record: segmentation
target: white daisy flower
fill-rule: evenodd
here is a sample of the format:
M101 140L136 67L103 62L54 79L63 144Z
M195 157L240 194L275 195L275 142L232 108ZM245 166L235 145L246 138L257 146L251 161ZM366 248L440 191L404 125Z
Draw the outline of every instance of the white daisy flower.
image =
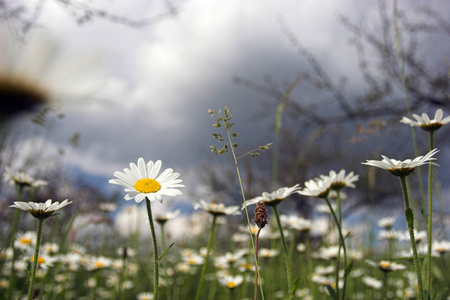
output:
M320 266L315 267L314 272L315 273L322 276L327 276L333 274L335 271L335 266L333 265L327 266L327 267L319 265Z
M246 201L246 206L252 205L261 202L265 205L268 206L273 206L277 205L283 201L284 199L300 190L299 185L300 184L297 184L291 187L284 187L280 188L277 190L270 193L266 192L263 192L262 195ZM242 210L244 207L243 205Z
M447 252L450 252L450 241L443 240L441 241L434 241L433 244L433 252L435 252L439 254L439 255L443 255Z
M368 287L375 289L381 289L382 285L382 282L374 278L369 276L366 276L362 278L362 282Z
M288 215L290 216L285 215L281 215L280 218L281 223L288 226L289 227L298 231L307 231L311 230L312 224L311 220L305 219L301 217L294 215Z
M406 266L401 264L399 264L392 262L384 260L377 262L370 260L367 259L366 262L372 266L376 267L381 270L385 272L389 272L393 271L402 270L406 269Z
M180 213L180 210L175 210L177 211L169 212L163 212L155 213L154 218L154 220L160 224L163 224L169 220L176 218Z
M149 293L141 293L137 295L137 300L153 300L154 298L153 294Z
M14 242L14 247L17 248L24 250L29 250L34 248L36 240L36 232L34 231L27 231L27 232L20 234L18 234Z
M327 197L331 189L331 186L333 182L334 178L332 177L326 176L322 176L322 178L315 178L305 182L305 187L303 190L299 190L298 193L305 196L309 196L314 197L323 198Z
M66 206L72 202L67 199L61 202L62 203L56 202L52 203L52 199L48 199L45 203L26 202L22 202L18 201L13 203L15 204L9 207L18 208L30 212L33 217L40 219L45 219L49 217L56 211Z
M157 200L162 202L162 196L176 196L182 194L182 192L176 188L184 187L181 183L182 179L176 179L181 175L178 173L174 173L172 169L168 168L158 175L161 168L162 162L159 160L155 162L150 161L146 164L143 158L139 158L137 164L130 163L130 169L126 168L121 172L115 171L114 176L118 178L109 180L109 183L114 184L121 185L125 187L124 191L129 193L124 197L126 201L134 199L138 204L146 198L152 202Z
M117 209L117 205L116 203L108 202L102 202L104 203L100 203L99 206L100 209L105 212L113 212Z
M243 283L244 279L245 278L241 275L236 275L238 276L227 276L219 277L219 283L226 287L230 289L233 289Z
M23 187L38 187L48 185L48 182L44 180L38 180L28 175L22 171L14 172L8 167L5 167L4 180L7 182L11 185L15 185Z
M319 258L325 260L330 260L338 258L339 246L330 246L328 247L322 247L317 250L317 252L313 253L312 257Z
M447 116L447 117L443 119L443 113L442 109L438 109L435 114L434 119L430 119L430 118L426 113L422 113L421 117L420 115L412 114L415 119L415 121L410 119L406 117L404 117L399 121L405 124L409 125L412 127L419 127L424 130L427 131L434 131L445 125L450 122L450 116Z
M259 253L260 257L265 258L271 258L277 256L279 253L280 252L276 249L271 249L263 248L259 250Z
M199 202L194 205L194 209L199 209L199 208L213 215L240 215L241 213L239 210L239 206L232 206L226 207L222 204L214 203L208 203L204 200L200 200Z
M382 154L382 161L372 160L368 160L362 163L363 164L380 168L386 170L390 171L393 175L398 176L407 176L413 173L414 169L419 166L426 164L431 164L438 165L432 161L436 160L436 158L432 157L435 154L440 150L434 149L423 156L419 156L412 160L408 159L401 161L394 159L390 159Z
M333 170L330 171L328 177L332 179L331 185L331 189L334 190L339 190L345 187L355 188L354 182L355 182L359 179L359 175L354 175L353 171L347 174L345 173L347 172L343 169L337 173ZM319 176L323 179L325 179L326 175L323 175Z
M377 222L380 227L389 230L392 228L394 223L395 223L396 219L395 217L386 217L381 219Z
M33 35L24 45L6 28L1 25L0 32L2 39L0 50L2 57L0 64L0 95L7 100L2 103L0 114L9 117L23 112L32 111L42 106L56 103L62 100L80 98L84 97L98 90L104 84L104 76L99 72L97 55L67 57L61 57L58 52L58 45L56 40L40 31Z
M37 261L37 266L43 269L43 270L47 270L48 268L53 266L54 263L58 260L57 257L53 257L45 254L42 254L38 256ZM31 256L29 259L29 260L32 264L34 260L34 256Z

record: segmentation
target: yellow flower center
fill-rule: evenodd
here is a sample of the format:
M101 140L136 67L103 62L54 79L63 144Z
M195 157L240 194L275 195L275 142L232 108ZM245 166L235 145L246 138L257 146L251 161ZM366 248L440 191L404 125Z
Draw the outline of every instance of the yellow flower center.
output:
M227 282L226 285L227 287L232 289L233 288L237 287L237 284L234 282Z
M390 267L391 265L391 263L389 262L380 262L380 266L384 269L386 269Z
M190 259L189 258L187 262L190 264L196 264L197 262L195 259L191 258Z
M39 265L45 263L45 259L42 257L38 256L37 262ZM30 261L32 262L34 261L34 257L30 257Z
M95 263L95 267L97 268L101 268L105 266L104 263L100 261L96 261Z
M19 240L21 244L31 244L31 239L27 237L24 237Z
M142 193L154 193L161 189L161 187L160 183L153 179L140 179L135 183L134 188L138 191Z

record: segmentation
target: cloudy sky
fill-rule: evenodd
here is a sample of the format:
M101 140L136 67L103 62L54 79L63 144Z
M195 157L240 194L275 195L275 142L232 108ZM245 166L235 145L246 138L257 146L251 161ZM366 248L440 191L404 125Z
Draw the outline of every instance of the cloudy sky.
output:
M219 109L227 105L235 115L236 130L240 133L239 142L251 148L273 141L270 125L273 121L274 112L264 110L261 104L266 97L232 82L236 75L261 84L267 74L283 88L299 74L309 68L304 58L300 57L282 30L283 25L290 28L302 45L317 57L335 83L343 77L350 78L346 89L349 94L361 92L362 83L353 46L349 45L350 33L339 22L339 16L347 16L355 23L375 32L379 30L380 16L376 1L337 0L267 1L219 1L189 0L171 3L177 8L177 13L152 25L137 29L97 18L82 24L77 24L73 16L56 1L47 1L37 22L60 43L62 52L68 56L94 52L99 58L98 63L104 71L108 91L78 107L72 106L65 108L66 116L52 132L50 139L56 145L63 145L75 130L81 133L80 147L69 156L73 163L81 167L84 171L107 176L142 157L148 160L163 159L163 167L188 168L214 159L209 147L212 143L213 121L207 113L208 109ZM100 9L135 20L156 16L167 11L168 4L163 1L83 1L73 3L88 3ZM399 1L399 7L412 12L425 2L440 8L443 14L450 15L450 8L438 1ZM326 102L330 95L312 94L306 88L294 91L305 103L318 103L321 99ZM441 56L448 52L437 36L433 49ZM392 11L392 3L388 2L388 10Z

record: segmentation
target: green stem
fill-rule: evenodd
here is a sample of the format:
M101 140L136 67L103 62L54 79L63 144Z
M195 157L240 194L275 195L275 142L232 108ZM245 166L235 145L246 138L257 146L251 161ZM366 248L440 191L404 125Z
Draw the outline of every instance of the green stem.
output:
M340 238L340 243L342 246L344 253L344 263L345 269L347 266L347 253L345 244L345 240L342 233L341 226L334 210L328 198L328 197L323 198L326 200L328 206L337 226ZM344 283L343 290L342 299L345 299L346 285L347 274L344 274ZM336 291L337 297L339 300L339 278L337 278L336 285Z
M400 176L400 178L406 210L405 211L406 218L410 234L411 243L413 251L414 260L414 264L416 271L418 284L419 294L419 299L424 300L423 293L422 279L421 275L420 264L418 257L417 249L414 234L414 217L413 212L410 206L409 196L408 192L407 181L406 176Z
M164 227L165 223L163 222L162 222L158 224L160 224L161 240L161 245L164 252L166 249L165 237L164 232ZM163 255L163 271L165 277L167 274L167 262L166 255Z
M433 196L432 192L433 176L433 164L429 164L428 183L428 254L427 277L427 289L431 295L431 275L432 255L432 226L433 204ZM434 131L430 131L430 152L434 147Z
M147 210L150 226L152 237L153 244L154 264L154 298L152 299L158 300L159 277L158 255L158 251L156 238L151 208L151 204L148 198L146 198L146 202Z
M335 272L336 282L336 289L338 297L339 299L339 284L338 286L339 278L339 274L341 258L341 252L342 244L344 244L340 242L339 244L338 251L338 255L336 259L336 268ZM337 196L337 203L338 217L339 225L342 229L342 214L341 203L340 190L336 190ZM346 267L345 265L344 268Z
M247 223L251 242L256 265L257 263L257 255L255 250L255 246L253 238L253 236L251 228L251 224L247 208L245 195L239 169L236 155L234 151L233 143L231 141L231 137L229 129L227 127L227 134L230 147L234 161L238 178L239 183L242 197L245 211L246 215ZM262 300L264 300L264 293L262 288L262 284L260 282L260 288ZM257 275L260 277L260 274ZM259 274L259 269L258 272Z
M205 274L206 274L207 264L209 257L210 251L212 244L215 228L217 215L213 215L212 225L210 231L209 238L207 246L207 250L205 258L203 265L200 279L199 284L197 290L195 299L198 300L200 299L200 297L204 280Z
M289 299L290 299L294 298L291 292L291 284L292 286L291 275L290 266L288 250L282 228L278 210L277 205L273 206L272 207L274 211L277 223L280 233L282 243L283 247L285 260L287 277L288 285L288 289Z
M387 276L388 272L384 271L383 272L383 279L382 294L382 298L380 299L387 299L387 292L388 288L387 281Z
M42 227L44 219L39 218L41 219L38 219L38 226L36 242L34 256L31 274L30 279L30 283L29 287L27 300L31 300L33 295L33 291L35 282L36 269L38 261L39 253L39 248L41 237L42 231Z
M256 270L255 275L255 279L254 286L255 284L254 293L254 300L257 300L257 296L258 278L258 247L259 235L262 228L260 227L257 232L255 239L255 243L256 261L255 266Z

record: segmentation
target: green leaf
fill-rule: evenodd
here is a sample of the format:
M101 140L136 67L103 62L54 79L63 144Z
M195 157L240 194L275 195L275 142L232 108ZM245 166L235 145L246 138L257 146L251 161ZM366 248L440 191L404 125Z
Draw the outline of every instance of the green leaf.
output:
M405 210L406 217L409 228L413 228L414 224L414 217L413 212L411 208L409 208Z
M171 248L175 243L172 243L158 258L156 261L157 262L159 262L162 258Z
M297 277L294 282L293 286L291 287L290 294L291 296L295 296L294 295L297 289L300 282L300 277Z

